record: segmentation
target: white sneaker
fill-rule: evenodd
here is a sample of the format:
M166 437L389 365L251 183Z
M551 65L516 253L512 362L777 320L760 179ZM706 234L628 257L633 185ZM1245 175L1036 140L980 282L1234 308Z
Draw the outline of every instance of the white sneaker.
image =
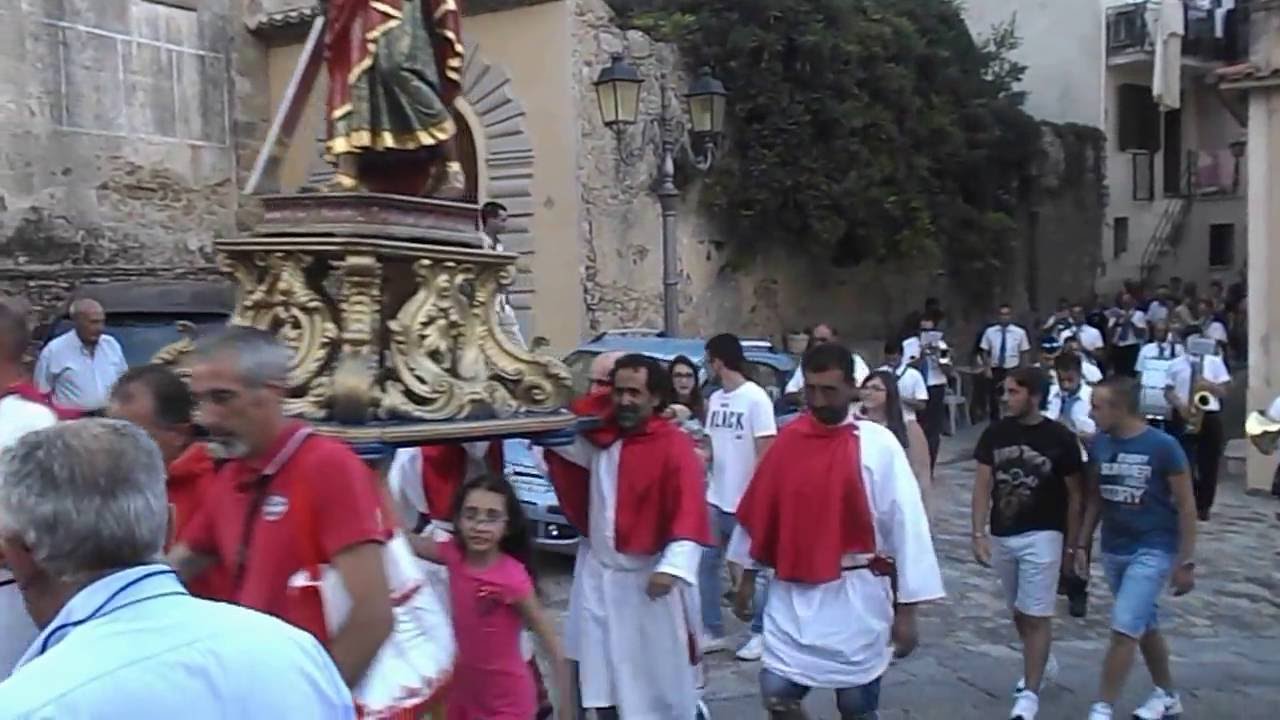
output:
M1039 703L1037 694L1029 690L1024 690L1016 694L1014 704L1009 716L1011 720L1035 720L1038 710Z
M1056 681L1059 671L1059 664L1055 656L1050 653L1045 666L1042 676L1041 689ZM1020 677L1015 686L1013 693L1015 696L1027 689L1025 679L1025 677Z
M1112 720L1112 708L1109 704L1101 702L1096 702L1091 707L1088 720Z
M763 654L763 638L761 634L752 634L751 638L736 652L736 659L744 661L757 661L761 659Z
M730 647L729 640L725 637L705 636L701 638L700 645L701 652L705 655L723 652L727 651Z
M1134 710L1133 715L1134 720L1171 720L1181 715L1183 711L1180 701L1180 697L1175 693L1170 694L1161 688L1156 687L1145 703Z

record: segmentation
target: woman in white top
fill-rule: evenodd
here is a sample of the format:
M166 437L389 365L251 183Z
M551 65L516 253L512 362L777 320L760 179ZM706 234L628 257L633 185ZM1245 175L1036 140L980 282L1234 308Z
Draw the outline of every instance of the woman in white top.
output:
M861 387L861 403L854 411L859 417L887 427L899 441L906 451L909 463L916 477L927 514L931 516L932 486L933 482L927 438L917 420L904 420L903 408L896 379L891 371L877 370L869 375Z

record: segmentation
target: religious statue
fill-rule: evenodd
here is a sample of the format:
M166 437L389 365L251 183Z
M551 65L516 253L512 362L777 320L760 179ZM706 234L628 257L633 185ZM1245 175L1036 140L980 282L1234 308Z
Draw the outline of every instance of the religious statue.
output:
M461 41L459 0L321 0L325 18L323 49L329 80L326 108L328 131L325 156L337 165L331 189L344 191L365 190L412 195L421 195L425 186L433 196L460 197L465 189L465 174L458 157L454 140L457 130L450 110L461 89L464 49Z

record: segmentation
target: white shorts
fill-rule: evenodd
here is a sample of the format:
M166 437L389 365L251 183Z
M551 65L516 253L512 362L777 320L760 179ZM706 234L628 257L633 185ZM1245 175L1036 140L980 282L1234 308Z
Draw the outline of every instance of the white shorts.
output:
M1013 536L992 538L992 563L1000 579L1010 609L1032 617L1050 617L1054 616L1064 541L1063 533L1051 530L1029 532Z

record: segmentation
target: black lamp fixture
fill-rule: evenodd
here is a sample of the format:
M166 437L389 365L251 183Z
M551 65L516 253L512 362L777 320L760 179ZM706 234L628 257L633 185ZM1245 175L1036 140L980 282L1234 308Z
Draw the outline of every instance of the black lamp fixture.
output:
M636 69L627 63L622 55L614 54L609 65L602 69L594 83L602 119L606 126L618 133L637 122L639 114L640 90L643 81Z
M686 94L690 112L690 135L697 161L700 166L710 164L710 159L722 136L723 131L727 92L721 81L714 76L710 67L704 66L699 69L697 78L692 82Z

